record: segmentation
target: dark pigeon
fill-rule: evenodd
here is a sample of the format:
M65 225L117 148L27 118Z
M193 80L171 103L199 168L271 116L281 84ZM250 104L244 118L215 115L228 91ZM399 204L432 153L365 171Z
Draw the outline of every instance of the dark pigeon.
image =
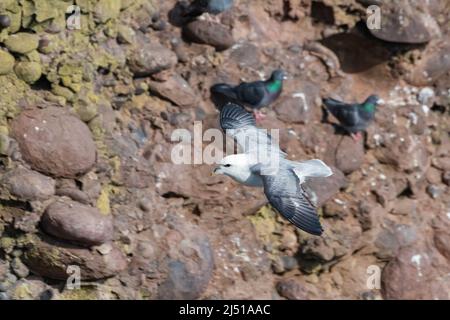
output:
M229 9L233 6L233 0L194 0L187 6L183 15L186 17L194 18L201 15L205 13L210 13L208 14L216 15L221 13Z
M349 104L330 98L322 100L330 113L338 120L340 124L355 140L359 140L361 137L361 132L366 130L368 126L374 119L376 108L382 101L377 95L371 95L366 100L366 101L360 104Z
M220 83L222 84L217 84L211 87L211 93L216 102L220 97L223 104L230 102L242 104L250 108L254 111L256 120L258 120L264 117L258 110L271 104L280 96L283 88L284 72L281 70L274 71L269 79L265 81L259 81L248 83L244 82L236 86Z

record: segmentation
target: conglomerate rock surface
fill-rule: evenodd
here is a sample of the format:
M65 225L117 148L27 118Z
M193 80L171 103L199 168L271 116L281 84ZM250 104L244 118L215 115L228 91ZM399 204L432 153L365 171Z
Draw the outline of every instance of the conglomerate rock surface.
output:
M187 23L180 22L175 0L52 0L5 0L0 2L0 299L384 299L450 299L450 267L450 4L445 1L279 0L236 0L233 8L215 18L202 17ZM280 129L281 148L294 160L321 158L334 169L333 177L308 181L307 188L317 203L325 233L319 238L300 231L271 210L261 190L243 187L225 177L210 177L211 164L178 165L171 161L172 133L180 127L194 134L194 121L201 121L203 131L218 127L218 113L210 98L209 88L213 83L248 81L266 78L277 67L287 72L283 94L267 111L263 127ZM364 141L355 143L323 118L321 98L332 97L351 102L360 101L375 92L387 102L380 107ZM366 29L366 8L373 3L381 7L381 30ZM76 270L82 278L81 288L70 290L64 283ZM69 29L77 17L65 11L73 4L80 9L80 29Z

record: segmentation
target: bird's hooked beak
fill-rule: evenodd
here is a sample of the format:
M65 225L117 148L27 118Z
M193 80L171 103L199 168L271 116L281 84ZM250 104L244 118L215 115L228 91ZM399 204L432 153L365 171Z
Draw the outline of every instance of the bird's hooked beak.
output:
M220 169L222 168L219 166L217 168L216 166L212 172L211 171L211 176L217 175L221 173Z
M377 102L378 105L385 105L386 103L387 102L383 99L379 99Z

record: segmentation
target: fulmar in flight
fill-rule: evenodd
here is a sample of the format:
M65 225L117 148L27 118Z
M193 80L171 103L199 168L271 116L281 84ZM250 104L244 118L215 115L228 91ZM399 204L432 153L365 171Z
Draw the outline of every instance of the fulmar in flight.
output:
M219 166L214 169L214 173L226 175L238 182L247 186L262 187L269 202L280 214L297 227L313 235L321 235L323 231L315 207L308 198L302 186L307 177L327 177L332 175L332 171L325 163L317 159L300 162L291 161L285 158L286 154L281 151L264 129L257 128L253 116L242 107L233 103L229 103L222 108L220 115L220 125L227 135L235 139L235 140L244 153L229 155L221 160Z

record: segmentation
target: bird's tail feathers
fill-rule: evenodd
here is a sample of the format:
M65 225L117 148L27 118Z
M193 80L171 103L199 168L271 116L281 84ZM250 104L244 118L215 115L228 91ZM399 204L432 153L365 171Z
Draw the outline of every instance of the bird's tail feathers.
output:
M346 105L342 102L331 98L326 98L328 99L323 99L323 102L329 112L335 116L339 113L339 109Z
M292 162L294 167L293 170L299 179L302 184L307 177L330 177L333 173L330 167L329 167L322 161L318 159L311 160L300 162Z

